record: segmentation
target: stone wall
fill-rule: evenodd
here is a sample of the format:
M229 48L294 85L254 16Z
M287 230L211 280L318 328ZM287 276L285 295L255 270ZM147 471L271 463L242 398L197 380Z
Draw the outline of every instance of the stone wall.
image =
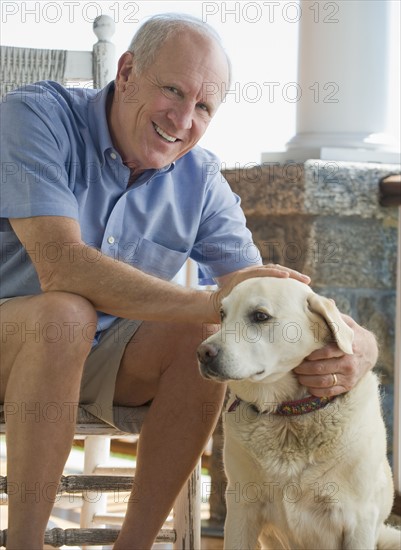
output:
M397 235L398 209L394 207L383 208L379 204L379 180L388 174L401 172L398 165L329 162L310 160L304 164L268 165L246 169L226 170L224 174L234 191L240 195L249 226L266 262L278 263L294 268L311 276L313 289L324 295L333 297L341 311L350 315L359 323L376 333L380 345L380 356L377 368L381 375L384 393L383 406L390 439L392 434L396 267L397 263ZM389 450L391 456L391 440Z

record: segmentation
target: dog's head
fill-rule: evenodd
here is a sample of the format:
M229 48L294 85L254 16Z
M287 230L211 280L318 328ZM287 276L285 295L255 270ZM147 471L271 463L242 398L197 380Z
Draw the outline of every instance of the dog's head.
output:
M257 381L269 377L270 382L276 380L300 364L311 352L334 340L342 351L348 354L352 354L353 331L343 320L333 301L316 294L306 285L293 279L261 277L247 280L237 285L223 301L221 311L221 330L202 343L197 350L201 373L204 377L219 380L248 380Z

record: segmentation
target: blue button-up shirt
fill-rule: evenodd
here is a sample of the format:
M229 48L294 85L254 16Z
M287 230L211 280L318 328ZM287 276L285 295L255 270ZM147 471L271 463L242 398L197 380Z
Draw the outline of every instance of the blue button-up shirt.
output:
M1 208L0 212L1 298L41 293L40 283L28 254L56 261L60 252L57 243L36 244L33 250L26 251L11 228L8 219L38 216L65 216L79 221L83 241L88 244L87 262L97 262L97 256L93 249L160 278L172 280L189 256L199 264L200 283L209 283L215 278L261 261L246 225L239 198L231 190L220 172L217 157L198 146L171 165L161 169L145 171L132 185L128 185L130 173L113 145L108 128L106 114L106 97L113 87L113 82L102 90L82 89L67 89L54 82L44 81L15 91L4 97L1 106ZM116 317L99 312L99 330L107 329Z

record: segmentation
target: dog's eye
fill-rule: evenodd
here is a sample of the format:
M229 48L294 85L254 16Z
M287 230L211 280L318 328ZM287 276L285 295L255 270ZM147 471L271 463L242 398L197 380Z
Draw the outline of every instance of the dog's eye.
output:
M221 308L220 313L220 320L223 321L225 317L225 313Z
M258 323L266 322L270 320L272 318L271 315L270 315L264 311L256 311L252 313L252 318L253 322Z

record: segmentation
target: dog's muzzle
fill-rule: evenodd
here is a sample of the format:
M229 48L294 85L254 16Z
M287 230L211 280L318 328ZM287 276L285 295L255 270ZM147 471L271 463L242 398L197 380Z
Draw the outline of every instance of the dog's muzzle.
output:
M221 372L219 362L220 364L220 349L215 345L211 343L203 343L198 347L197 354L201 373L205 378L218 379L224 379Z

